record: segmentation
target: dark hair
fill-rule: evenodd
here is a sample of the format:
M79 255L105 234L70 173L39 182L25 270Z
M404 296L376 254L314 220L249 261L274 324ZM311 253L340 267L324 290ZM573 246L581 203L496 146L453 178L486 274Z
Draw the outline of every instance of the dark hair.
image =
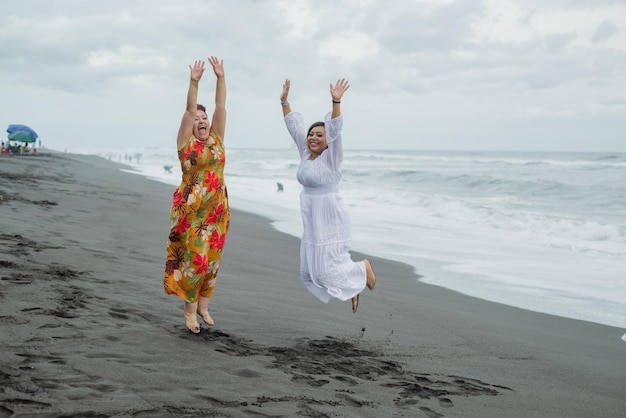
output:
M206 113L206 109L205 106L204 106L201 104L197 104L197 110L200 110Z
M320 121L313 123L310 127L307 132L307 137L310 134L312 129L319 126L325 126L325 123Z

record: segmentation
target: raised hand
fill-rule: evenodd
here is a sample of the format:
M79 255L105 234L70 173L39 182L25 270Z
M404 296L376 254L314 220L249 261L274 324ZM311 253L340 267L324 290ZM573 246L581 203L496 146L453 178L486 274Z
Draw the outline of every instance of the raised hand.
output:
M205 69L204 61L198 60L196 60L193 66L189 65L190 70L191 74L191 79L196 80L194 81L199 81L201 78Z
M284 84L283 85L283 89L280 97L281 103L285 103L288 102L288 97L290 86L290 80L288 79L286 79Z
M217 77L223 77L225 73L224 74L223 60L219 60L217 57L211 56L213 57L208 58L209 62L212 66L214 72Z
M332 82L330 85L330 92L333 100L340 101L342 97L346 90L350 87L348 81L344 79L337 80L337 83L333 86Z

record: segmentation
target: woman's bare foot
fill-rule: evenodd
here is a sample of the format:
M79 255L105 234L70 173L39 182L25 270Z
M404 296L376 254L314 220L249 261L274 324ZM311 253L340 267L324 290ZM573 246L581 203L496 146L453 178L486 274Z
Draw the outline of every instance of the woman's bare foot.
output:
M214 325L214 321L208 312L208 311L203 312L205 313L201 313L200 311L196 312L201 316L203 320L206 324L211 326Z
M364 262L366 269L366 280L367 286L370 290L374 290L374 289L376 282L376 278L369 260L365 259Z
M208 306L210 299L205 297L200 296L198 300L197 312L202 318L207 325L214 325L214 321L208 312Z
M353 313L356 313L358 308L359 299L359 295L356 295L356 296L352 298L352 309Z
M200 332L200 325L197 320L196 312L197 308L197 303L191 303L185 302L184 313L185 322L186 326L191 332L196 334Z

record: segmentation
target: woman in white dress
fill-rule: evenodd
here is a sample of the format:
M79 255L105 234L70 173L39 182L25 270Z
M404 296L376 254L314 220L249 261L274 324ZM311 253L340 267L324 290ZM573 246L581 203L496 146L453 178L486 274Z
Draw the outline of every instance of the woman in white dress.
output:
M288 99L290 80L285 80L281 97L281 103L287 128L297 146L300 156L297 178L303 189L300 195L300 201L303 224L303 232L300 251L300 272L301 280L309 291L326 304L332 296L343 301L351 299L353 312L357 311L360 293L367 287L373 291L376 280L369 260L354 262L349 254L350 246L350 218L348 210L339 192L343 154L341 132L343 120L340 105L342 96L349 87L347 80L341 79L334 85L329 85L332 99L332 112L326 115L324 122L316 122L307 131L302 114L292 111Z

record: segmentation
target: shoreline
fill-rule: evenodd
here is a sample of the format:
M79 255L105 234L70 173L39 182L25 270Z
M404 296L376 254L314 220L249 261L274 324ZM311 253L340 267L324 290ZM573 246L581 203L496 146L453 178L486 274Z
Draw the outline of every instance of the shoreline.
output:
M222 267L210 309L217 326L204 326L200 336L191 335L184 327L181 301L163 293L162 276L172 186L119 170L128 166L99 157L52 152L28 158L1 159L0 279L3 391L0 397L0 414L7 416L77 414L176 416L187 415L247 416L257 414L280 416L520 416L616 416L626 408L626 345L620 339L623 329L537 313L482 300L418 281L411 265L369 256L379 279L374 292L365 291L356 314L351 313L349 302L322 304L306 291L298 277L299 239L275 230L265 218L234 209ZM366 257L353 252L355 260Z
M540 220L543 210L519 213L514 209L509 213L501 207L476 207L478 196L468 196L468 202L458 201L459 205L469 204L479 212L469 216L487 216L488 211L496 219L507 218L509 226L524 236L519 242L512 237L516 234L500 223L492 228L488 219L455 224L455 210L439 218L428 208L436 197L431 195L424 203L426 207L411 209L404 199L396 200L391 207L382 208L361 199L358 189L366 186L349 174L342 189L346 201L351 207L353 249L413 265L424 281L475 297L538 312L619 327L626 330L626 311L622 307L626 288L621 280L620 257L611 257L602 251L595 257L591 248L595 245L612 245L617 252L617 243L602 242L602 232L614 231L615 223L608 218L604 229L600 213L582 229L573 226L582 219L578 216L559 216ZM302 229L299 208L299 186L296 182L291 150L287 149L275 154L270 151L232 149L226 176L233 207L269 218L276 230L300 237ZM171 152L160 150L145 150L145 161L132 163L134 170L149 178L178 186L180 173L167 173L162 164L171 164ZM271 171L251 176L258 161L273 161L277 164ZM598 233L598 239L580 243L575 236L581 234L591 238L591 227ZM391 225L381 221L380 214L390 210L395 214ZM413 150L416 165L425 157L427 161L432 157ZM284 193L270 193L278 180L284 185ZM549 236L544 241L533 227L544 224L541 233ZM437 187L427 181L417 189L431 190ZM559 240L566 248L552 247L553 240ZM535 218L527 232L522 224ZM553 168L544 173L549 179L555 175ZM358 161L363 155L350 155L350 161ZM373 189L367 186L364 196L369 196ZM566 163L573 156L555 160ZM505 180L507 175L501 173L496 176ZM447 166L453 156L447 155ZM566 246L568 235L572 246ZM553 235L553 227L561 230ZM412 219L405 218L413 211ZM507 159L502 155L500 163ZM559 214L561 209L554 207Z

